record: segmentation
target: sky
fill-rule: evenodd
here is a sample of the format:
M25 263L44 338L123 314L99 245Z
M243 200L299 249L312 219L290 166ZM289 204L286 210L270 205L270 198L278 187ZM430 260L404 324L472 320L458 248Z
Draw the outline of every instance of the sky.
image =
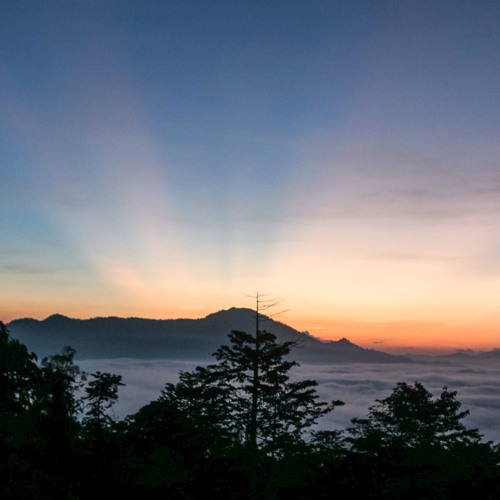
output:
M55 313L81 318L108 316L163 318L197 318L228 307L254 307L256 292L282 299L280 321L327 340L345 337L362 346L386 350L475 348L485 350L500 346L500 6L497 1L327 1L319 0L255 1L5 0L0 5L0 321L29 317L41 319Z

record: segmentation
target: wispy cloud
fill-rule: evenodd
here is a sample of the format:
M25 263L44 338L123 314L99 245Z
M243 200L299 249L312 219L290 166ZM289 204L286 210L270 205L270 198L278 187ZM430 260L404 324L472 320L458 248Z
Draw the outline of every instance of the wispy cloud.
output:
M52 275L67 272L67 269L63 267L52 267L39 265L39 266L28 265L18 264L5 264L0 266L0 274L25 275Z

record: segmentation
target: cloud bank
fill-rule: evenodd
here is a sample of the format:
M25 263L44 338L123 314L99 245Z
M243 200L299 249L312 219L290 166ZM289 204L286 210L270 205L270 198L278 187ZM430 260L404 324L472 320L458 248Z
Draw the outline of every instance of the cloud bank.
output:
M317 424L319 428L341 429L349 427L352 418L366 416L369 407L374 404L376 399L382 399L389 396L397 382L404 381L408 383L421 382L436 398L445 386L451 391L457 391L457 400L461 402L463 410L469 410L470 414L463 423L468 427L477 428L483 435L485 440L500 441L500 368L495 360L488 361L468 360L455 363L434 359L429 356L429 361L412 364L344 364L335 366L324 364L304 364L295 369L294 376L301 379L308 378L318 381L318 392L322 400L339 399L345 401L345 406L337 408ZM190 371L198 364L194 361L184 360L177 361L120 359L102 360L84 360L78 363L82 369L88 372L93 372L98 370L121 374L126 385L120 391L120 399L113 411L115 418L122 418L135 412L142 406L157 398L165 383L176 381L180 370Z

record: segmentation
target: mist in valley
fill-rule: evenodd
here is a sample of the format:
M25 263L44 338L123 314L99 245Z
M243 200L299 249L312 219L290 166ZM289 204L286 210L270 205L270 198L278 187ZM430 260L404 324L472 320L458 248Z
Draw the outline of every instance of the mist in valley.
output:
M470 414L464 422L466 426L479 429L485 440L500 442L500 370L498 360L472 357L458 360L428 356L419 358L415 363L341 363L335 364L313 363L303 363L293 369L293 377L300 379L308 378L318 381L318 394L322 400L340 399L345 402L345 406L339 407L318 422L318 429L342 429L349 426L352 418L366 416L368 408L378 399L386 398L398 382L403 381L411 384L417 381L422 383L434 396L438 396L444 387L457 392L457 399ZM201 362L193 360L140 360L130 358L79 360L80 369L90 373L100 370L122 375L125 386L120 388L120 398L113 410L115 418L120 419L132 414L144 405L157 398L166 382L177 382L179 370L190 371Z

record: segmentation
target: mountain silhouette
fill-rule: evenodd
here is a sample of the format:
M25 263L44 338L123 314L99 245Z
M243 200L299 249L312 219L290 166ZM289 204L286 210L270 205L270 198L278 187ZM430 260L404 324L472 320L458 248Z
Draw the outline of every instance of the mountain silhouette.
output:
M40 358L60 352L67 344L76 350L76 358L85 359L120 358L155 359L188 359L211 360L211 354L220 346L228 343L227 335L234 329L251 333L255 331L256 321L255 311L244 308L232 308L214 313L200 319L174 319L160 320L137 318L99 317L85 320L70 318L56 313L42 321L29 318L15 320L9 323L8 327L13 337L21 341ZM381 363L410 362L410 357L392 355L379 351L361 348L344 338L337 341L323 341L305 332L300 332L287 325L274 320L264 315L260 315L259 328L275 334L280 342L287 341L295 341L296 345L292 350L291 356L299 362L366 362Z

